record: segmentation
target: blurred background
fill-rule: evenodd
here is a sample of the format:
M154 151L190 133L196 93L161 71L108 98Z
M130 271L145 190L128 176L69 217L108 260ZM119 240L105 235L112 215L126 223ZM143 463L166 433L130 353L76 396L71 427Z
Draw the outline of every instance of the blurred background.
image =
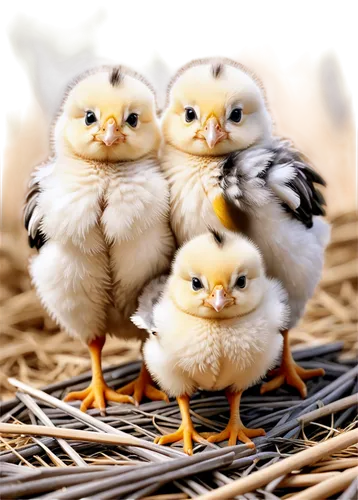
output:
M290 138L327 180L328 217L334 222L333 243L328 251L326 271L321 285L309 306L304 322L298 327L295 343L343 340L348 354L357 349L357 278L356 169L356 144L353 90L357 88L356 51L352 33L356 31L353 1L330 2L326 1L219 1L107 1L103 3L78 0L49 2L33 0L29 2L12 1L10 6L2 3L1 22L2 73L1 78L1 217L0 292L1 362L0 383L3 398L8 396L7 376L12 375L39 386L77 374L89 368L86 348L59 331L43 311L30 285L26 269L29 256L26 233L22 226L22 207L30 174L35 165L45 160L50 152L49 132L68 82L82 71L104 63L123 63L146 75L157 89L159 106L163 104L166 86L172 74L183 64L194 58L209 56L226 56L242 62L255 72L263 82L277 134ZM105 348L106 365L138 357L138 347L110 340Z

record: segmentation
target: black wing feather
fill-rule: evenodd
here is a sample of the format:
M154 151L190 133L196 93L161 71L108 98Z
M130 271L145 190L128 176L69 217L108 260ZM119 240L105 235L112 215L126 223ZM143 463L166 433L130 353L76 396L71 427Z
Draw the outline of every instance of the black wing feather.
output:
M263 146L254 146L243 151L230 154L224 161L221 166L222 177L220 183L226 196L233 200L239 206L252 206L262 194L264 187L269 188L278 199L284 210L307 227L311 228L313 224L313 217L325 215L325 200L317 185L326 186L325 181L308 163L304 156L294 149L289 141L280 139L273 139L271 143ZM259 181L264 183L260 186Z
M269 165L266 171L266 176L269 175L269 171L276 165L289 163L295 170L295 176L287 182L287 186L300 198L300 205L294 210L284 203L282 203L283 208L295 218L304 224L307 228L311 228L313 224L313 216L325 216L325 211L324 207L326 204L324 197L315 184L326 186L326 182L312 167L308 165L307 160L296 150L292 146L288 141L278 140L273 149L275 155L272 161Z
M30 247L38 250L44 245L47 240L45 236L41 231L41 219L37 220L38 218L35 217L35 213L37 208L38 200L41 190L39 181L33 178L29 185L29 190L27 194L25 203L23 219L25 228L28 233L28 242Z

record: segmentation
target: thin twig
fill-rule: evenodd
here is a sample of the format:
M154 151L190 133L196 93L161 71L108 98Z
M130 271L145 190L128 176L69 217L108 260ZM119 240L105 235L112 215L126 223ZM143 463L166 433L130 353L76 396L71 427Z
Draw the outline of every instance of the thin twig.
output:
M337 472L330 472L322 473L314 474L316 473L304 474L295 474L285 478L276 487L283 488L294 488L309 487L321 482L332 477L339 475L341 473Z
M232 461L233 453L226 449L207 453L205 457L199 455L171 460L163 463L146 465L137 470L126 470L119 475L112 475L103 482L103 474L101 479L96 479L90 483L76 485L63 492L58 491L45 497L46 499L67 500L69 499L90 498L99 494L102 500L107 496L117 498L122 498L125 493L136 491L149 485L155 483L159 487L158 482L167 481L168 474L171 478L186 476L185 471L189 471L200 472L207 470L211 470L222 463L225 465Z
M51 420L49 418L41 409L33 399L28 395L19 393L17 396L38 418L44 425L51 427L55 427ZM88 466L84 460L80 456L67 442L62 439L57 439L58 443L62 449L74 462L78 466Z
M143 499L141 500L184 500L188 498L188 497L189 496L184 493L176 493L172 494L158 495L148 497L150 496L143 497Z
M339 500L356 500L358 497L358 478L354 479L351 484L347 489L338 499Z
M346 470L334 477L328 479L299 493L292 496L290 500L321 500L325 498L333 496L335 493L339 493L350 485L353 480L357 478L358 474L358 467L354 467L356 468Z
M357 466L358 462L358 458L348 458L344 459L340 459L330 463L326 465L323 465L317 468L314 472L317 473L333 471L338 470L343 470Z
M135 446L145 448L152 449L151 443L136 438L129 435L124 436L120 435L70 429L60 428L55 428L43 426L26 425L8 424L0 423L0 435L6 434L19 435L42 436L52 437L72 440L115 445L128 446Z
M358 395L356 394L346 397L315 410L308 413L297 418L297 420L303 424L303 425L309 422L311 422L327 415L341 411L358 404Z
M67 467L65 463L50 450L46 445L36 438L32 436L33 441L40 446L41 449L45 451L45 452L52 462L56 467Z
M125 439L129 437L127 434L112 427L98 419L96 419L85 413L58 399L53 397L42 391L31 387L15 379L11 378L8 381L17 388L29 394L34 397L62 410L88 425L94 429L114 434L117 434ZM173 457L174 456L183 455L181 452L172 450L150 443L138 438L131 437L132 441L131 445L139 448L143 448L150 451L150 458L153 460L162 460L161 454L162 455ZM143 454L140 450L133 450L135 451L144 458L148 459L148 452Z
M26 464L28 467L33 468L34 466L30 463L23 457L13 448L11 447L9 443L8 443L3 439L1 435L0 436L0 441L4 443L6 447L7 448L22 462ZM4 424L0 424L1 425L6 425Z
M276 478L313 463L326 456L358 443L358 430L353 430L335 437L325 442L318 444L311 448L307 449L266 468L222 487L205 495L198 497L202 500L222 500L235 497L237 495L252 491L266 484Z

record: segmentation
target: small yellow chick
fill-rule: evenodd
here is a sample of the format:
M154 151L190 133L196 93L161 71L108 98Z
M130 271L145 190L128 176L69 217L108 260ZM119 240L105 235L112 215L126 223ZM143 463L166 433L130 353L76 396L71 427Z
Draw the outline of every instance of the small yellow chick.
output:
M36 247L39 252L30 263L30 273L38 294L44 306L61 327L88 344L92 363L92 384L83 391L69 394L65 400L81 399L83 412L92 405L104 412L106 401L133 402L132 394L138 402L144 394L154 399L167 399L166 395L155 389L144 366L138 379L117 393L107 386L102 374L101 355L106 333L121 337L144 338L142 331L134 327L130 319L137 306L137 299L144 285L151 279L169 268L174 248L174 240L168 223L169 197L167 184L160 170L157 153L160 137L156 115L155 96L151 87L143 77L124 67L104 67L87 73L69 89L54 131L54 157L47 165L38 167L35 171L26 202L25 213L25 226L28 231L30 245Z
M264 429L247 429L241 421L239 413L240 399L243 391L260 380L275 363L280 355L282 344L281 330L285 325L288 313L286 302L287 296L279 282L266 277L261 255L257 248L245 237L229 234L224 235L212 231L195 238L183 246L177 253L170 276L165 284L157 279L147 286L139 300L139 307L132 319L138 326L152 333L144 346L144 358L150 373L164 391L177 398L183 421L177 432L157 439L160 444L171 443L183 439L185 452L192 455L193 441L203 442L203 438L194 429L189 412L189 397L199 388L215 391L225 389L232 413L225 431L207 438L211 443L229 439L229 445L235 445L238 439L254 447L250 438L264 434Z

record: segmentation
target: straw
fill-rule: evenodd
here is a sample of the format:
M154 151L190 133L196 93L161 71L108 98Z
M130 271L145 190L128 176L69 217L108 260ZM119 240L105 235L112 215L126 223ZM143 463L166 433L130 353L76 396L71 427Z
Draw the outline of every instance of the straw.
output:
M298 453L291 457L287 458L280 462L229 484L207 494L200 496L200 500L221 500L233 498L234 496L246 493L262 486L274 479L290 472L301 468L326 456L358 443L358 429L335 437L327 441L320 443L313 447Z
M286 498L294 489L295 495L309 492L309 488L322 485L357 467L357 445L348 445L338 450L333 449L321 460L311 455L303 469L296 464L301 454L355 431L358 425L357 411L358 369L356 359L358 350L357 327L357 237L353 230L357 221L356 214L350 213L333 219L332 243L327 251L325 275L306 309L305 318L290 334L294 358L301 366L308 368L324 367L327 375L307 381L308 397L302 401L297 392L286 386L272 393L260 395L258 386L250 388L242 396L241 417L247 427L265 427L266 436L255 438L256 450L252 450L240 443L228 449L226 441L215 446L214 451L200 444L195 445L193 458L182 453L182 443L159 447L152 442L154 437L165 432L173 432L180 425L181 417L176 401L168 403L143 401L139 407L109 403L105 418L94 408L85 414L79 411L79 402L65 403L61 401L68 391L84 389L90 382L91 376L87 347L57 329L43 311L16 254L17 244L5 245L0 251L0 324L2 342L0 383L2 397L13 397L0 404L1 415L0 422L14 427L5 427L0 442L0 496L8 499L7 493L15 497L40 498L81 498L85 492L87 498L137 498L175 495L180 498L204 496L267 472L264 483L251 484L250 490L237 496L243 500ZM137 343L108 338L104 353L104 377L114 390L132 380L140 370ZM219 431L226 427L229 417L229 407L223 392L197 392L191 399L191 415L198 432ZM356 490L354 481L347 485L349 476L338 484L342 489L341 500L353 500ZM288 471L272 475L272 468L285 464L287 459L293 459Z

